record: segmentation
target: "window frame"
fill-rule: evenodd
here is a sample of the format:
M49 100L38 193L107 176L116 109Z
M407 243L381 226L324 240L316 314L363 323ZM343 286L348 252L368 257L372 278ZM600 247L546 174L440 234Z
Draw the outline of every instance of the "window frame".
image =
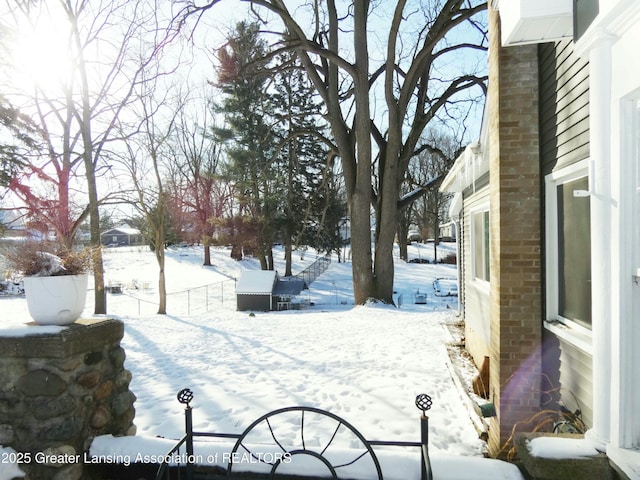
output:
M558 186L586 177L590 186L589 159L585 159L548 174L545 178L545 223L546 289L546 326L560 336L586 351L589 351L592 337L591 329L573 320L564 317L559 314L559 276L560 272L559 265L558 200L557 196ZM557 328L559 323L562 328ZM590 201L587 197L584 201Z
M472 277L474 282L487 288L490 284L490 264L491 260L490 247L490 212L489 203L485 203L476 207L470 211L471 241L471 255ZM478 253L476 249L476 241L479 234L482 236L482 257L481 261L484 268L481 276L478 275L477 266L477 259ZM476 224L476 219L477 215L488 216L488 220L482 219L482 231L478 234Z

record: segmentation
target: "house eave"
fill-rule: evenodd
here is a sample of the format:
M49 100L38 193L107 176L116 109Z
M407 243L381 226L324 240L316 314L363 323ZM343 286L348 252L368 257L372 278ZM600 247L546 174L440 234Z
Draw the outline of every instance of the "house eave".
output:
M532 44L554 41L573 37L573 9L572 0L503 0L493 3L498 5L501 22L501 42L503 46L510 46Z
M479 140L468 145L462 153L456 160L453 166L443 181L440 187L440 191L452 193L460 193L475 185L475 183L489 172L488 133L488 123L489 119L488 104L486 100L483 116L480 136Z

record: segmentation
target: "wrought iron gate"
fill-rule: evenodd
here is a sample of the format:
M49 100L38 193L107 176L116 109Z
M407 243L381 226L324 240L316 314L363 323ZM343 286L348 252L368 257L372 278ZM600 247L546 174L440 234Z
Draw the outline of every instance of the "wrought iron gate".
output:
M415 404L422 413L420 417L421 437L420 442L404 441L388 441L368 440L350 423L338 416L327 411L311 407L299 406L277 409L258 418L240 434L201 432L193 432L192 406L193 394L190 389L182 389L177 396L179 402L185 405L185 434L165 456L165 458L184 458L187 462L170 468L166 461L159 468L156 475L156 480L169 480L173 478L193 480L194 472L194 437L211 437L235 440L235 445L227 457L226 476L233 478L239 476L237 459L248 456L252 463L260 464L265 472L261 478L277 479L281 475L285 475L286 465L292 460L301 456L309 456L323 466L324 473L322 478L340 479L340 474L356 463L360 466L366 463L371 472L371 479L383 480L382 469L373 447L380 446L406 447L420 449L421 461L421 480L433 480L428 451L428 422L427 411L432 407L432 398L424 393L416 397ZM279 437L278 420L292 416L299 417L299 422L301 445L294 448L290 447ZM308 442L309 431L317 421L329 422L333 424L332 434L321 444ZM347 460L342 459L338 462L328 454L330 448L339 442L339 437L356 440L346 442L352 445L349 449L351 458ZM251 440L257 432L267 437L272 448L268 451L268 455L257 452ZM297 478L302 475L297 471Z

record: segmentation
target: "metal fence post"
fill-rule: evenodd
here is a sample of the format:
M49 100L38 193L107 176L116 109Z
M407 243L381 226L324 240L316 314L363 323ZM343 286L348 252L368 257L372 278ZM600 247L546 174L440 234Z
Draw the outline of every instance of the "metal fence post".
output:
M190 389L186 388L179 391L177 397L179 402L185 405L185 423L186 445L187 462L186 465L186 474L187 480L193 480L193 461L194 457L193 436L193 432L192 409L189 404L193 397L193 393Z
M433 476L428 451L428 441L429 419L426 414L432 405L432 400L430 396L425 394L421 394L416 397L415 405L423 412L420 418L421 434L421 480L433 480Z

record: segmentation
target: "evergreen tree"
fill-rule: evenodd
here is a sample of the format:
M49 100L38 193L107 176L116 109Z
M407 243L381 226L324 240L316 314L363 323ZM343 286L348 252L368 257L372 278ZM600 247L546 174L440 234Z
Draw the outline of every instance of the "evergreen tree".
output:
M268 122L272 109L271 99L267 92L269 76L266 44L260 37L257 23L238 22L233 35L219 52L218 84L225 96L220 111L225 114L226 128L213 130L217 139L226 140L227 164L227 176L233 182L238 193L239 215L249 215L257 224L255 240L242 238L242 232L235 232L238 237L233 241L243 243L248 240L257 245L256 253L263 269L273 269L272 246L276 232L274 218L277 211L278 195L276 169L272 159L275 147L275 138Z
M320 120L321 106L311 84L294 54L282 55L279 63L287 67L280 69L275 77L275 89L272 103L277 106L275 117L278 134L281 139L279 144L277 162L280 179L278 183L281 189L279 212L277 225L284 244L286 265L285 276L291 275L291 264L293 245L302 243L316 247L320 238L326 238L331 235L320 235L324 223L320 221L327 209L326 202L331 198L325 194L324 171L326 167L327 151L328 147L324 140L325 125ZM309 232L314 231L313 235L303 235L304 231Z

